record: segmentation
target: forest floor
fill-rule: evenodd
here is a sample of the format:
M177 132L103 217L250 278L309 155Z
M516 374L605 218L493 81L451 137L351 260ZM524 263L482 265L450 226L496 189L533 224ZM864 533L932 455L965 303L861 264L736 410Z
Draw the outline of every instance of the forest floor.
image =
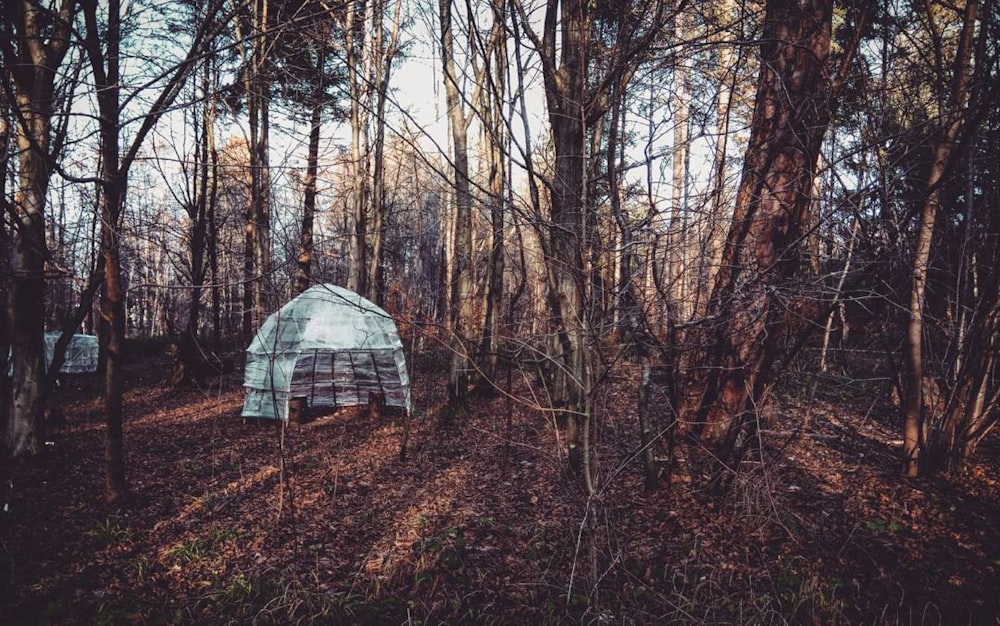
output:
M104 425L97 381L67 381L49 401L63 405L67 418L41 456L14 464L0 517L0 624L343 623L347 624L548 623L666 624L999 624L1000 605L1000 437L990 436L966 473L913 480L899 479L898 413L886 400L886 388L830 378L815 388L802 382L777 393L757 450L724 496L713 495L681 463L669 485L645 494L637 456L636 371L620 366L596 402L602 425L596 448L601 490L588 508L580 479L567 475L556 430L542 412L531 407L533 377L513 372L513 403L502 395L474 400L471 414L444 428L435 417L444 400L446 360L421 353L410 364L417 407L404 460L398 458L405 424L397 415L371 419L365 411L346 411L285 431L283 456L288 485L281 490L281 431L273 425L243 424L241 376L231 373L204 390L166 387L167 363L153 357L132 363L127 388L126 450L131 502L113 510L102 501ZM807 414L812 417L806 438L793 436Z

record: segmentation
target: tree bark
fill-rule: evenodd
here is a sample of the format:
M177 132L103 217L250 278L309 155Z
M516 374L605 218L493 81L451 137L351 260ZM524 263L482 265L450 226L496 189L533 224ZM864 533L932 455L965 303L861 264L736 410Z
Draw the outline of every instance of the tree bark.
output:
M55 106L55 79L70 44L70 30L77 5L76 0L62 0L57 10L47 10L35 1L23 0L10 2L9 16L4 25L3 57L14 87L15 131L18 154L17 188L15 192L11 216L16 224L16 234L8 259L11 278L8 291L11 344L14 371L11 386L13 401L6 425L6 451L11 456L36 453L39 447L38 432L44 401L45 370L43 340L45 313L45 289L44 266L47 251L45 239L45 201L51 174L52 142L52 118Z
M0 219L0 280L0 426L3 430L3 452L0 456L0 468L5 468L8 450L7 430L12 409L11 379L7 374L11 361L13 306L9 278L12 274L12 256L14 252L14 234L8 231L8 219ZM7 173L12 155L11 149L13 108L6 89L0 89L0 172ZM5 174L0 179L0 217L14 212L14 208L8 205L7 185L9 177ZM9 70L5 67L0 69L0 81L12 82ZM6 480L6 475L0 475L0 480Z
M726 457L733 453L751 403L761 398L774 356L775 341L781 321L780 290L799 264L798 241L804 219L812 203L810 193L822 141L830 120L834 85L826 66L830 52L833 0L767 0L761 47L762 56L751 134L733 216L709 304L709 315L720 321L715 328L703 331L698 343L706 348L696 351L687 363L681 405L683 431L693 430L704 443ZM845 68L855 47L841 66Z
M903 474L908 477L916 477L921 473L920 456L927 443L924 436L923 361L923 311L927 276L934 233L934 227L940 202L941 186L946 174L953 146L964 120L963 109L968 97L972 48L978 4L977 0L967 0L964 11L962 31L957 52L950 102L943 116L944 123L928 177L927 190L921 211L917 243L913 263L905 349L907 383L905 387L904 441L903 448L904 459Z
M270 81L267 75L269 36L269 0L256 0L254 5L256 26L253 48L253 88L251 94L254 103L251 107L251 169L254 185L253 211L256 236L254 243L256 279L254 283L254 327L259 329L272 305L272 263L270 218L271 208L271 185L269 165L269 121Z
M565 418L571 466L581 469L589 493L594 489L594 478L589 465L590 451L585 449L591 427L590 402L592 367L589 341L591 312L588 307L588 289L594 281L584 261L594 258L588 231L587 182L587 131L597 128L610 106L609 94L615 84L626 85L663 24L664 3L642 3L633 12L646 18L634 23L623 17L604 72L597 75L589 72L594 39L589 3L579 0L549 0L546 4L541 37L536 34L521 2L512 0L524 31L534 45L540 57L554 157L551 181L551 217L548 227L545 253L547 293L552 333L553 407Z
M375 101L375 144L372 167L372 193L373 229L372 254L368 280L369 298L379 306L383 306L385 297L384 254L384 237L386 225L384 143L386 123L385 112L392 66L398 50L398 40L401 16L401 0L397 0L395 5L392 28L388 44L384 44L384 35L381 15L383 11L381 4L376 9L375 15L376 29L376 41L372 51L373 57Z
M310 287L314 229L314 220L317 192L318 159L325 91L323 78L325 70L325 48L321 46L318 55L315 80L317 81L312 100L306 176L303 184L304 190L303 212L301 223L301 238L298 255L295 293L300 294Z
M452 28L452 0L439 0L440 40L447 107L453 146L453 182L456 207L454 234L452 241L452 270L449 288L451 293L450 308L451 354L447 412L452 416L459 416L467 412L470 362L468 336L471 322L472 288L471 252L472 246L472 198L470 187L467 142L467 130L469 122L463 110L454 58L454 46Z
M352 0L347 3L347 14L345 26L345 48L351 108L351 204L354 217L354 226L352 252L352 262L348 280L348 288L363 295L367 293L368 265L367 225L368 213L367 177L368 148L367 144L368 126L368 115L363 105L368 102L367 91L359 75L361 67L361 50L363 46L363 30L357 27L357 17L358 3ZM360 33L362 37L361 42L357 41Z
M120 154L120 79L119 66L121 37L120 0L111 0L107 6L108 21L103 31L97 23L99 0L85 0L81 2L86 26L86 51L93 71L99 115L101 170L101 250L104 260L104 275L101 308L101 317L108 336L104 366L106 423L105 450L106 501L114 504L121 503L128 496L124 461L122 373L124 366L125 334L125 291L122 279L120 252L120 229L127 188L127 174L145 138L178 94L205 42L215 32L210 18L219 8L219 1L206 7L206 21L196 33L192 47L170 77L139 126L125 155Z
M672 303L671 309L679 322L688 321L694 303L688 301L687 281L689 275L687 257L689 222L687 202L687 183L689 167L690 142L689 138L690 98L689 71L684 58L680 55L673 66L673 141L671 157L672 175L671 215L669 224L667 258L669 292ZM687 18L683 13L674 17L674 36L678 41L683 40L685 30L689 27Z
M484 377L491 381L496 378L501 324L501 309L504 291L504 264L505 260L504 225L504 207L507 189L506 163L508 122L504 114L504 104L508 66L506 40L507 34L505 13L503 0L490 0L493 22L484 54L484 78L488 88L482 90L482 101L479 106L483 120L487 167L487 188L489 195L490 219L490 250L483 330L479 351L479 367Z
M104 370L106 427L105 440L105 498L110 503L120 503L128 496L124 462L122 380L125 332L125 298L121 275L119 231L125 196L127 169L122 169L119 148L120 98L119 52L121 32L119 0L110 0L108 7L108 20L104 34L107 55L102 55L101 36L97 23L97 0L89 0L83 4L87 33L87 47L96 84L99 115L101 162L101 238L104 269L101 316L108 330L106 361Z
M200 116L194 125L198 142L194 163L194 188L186 207L190 224L189 244L190 248L189 272L190 286L190 301L185 329L180 342L175 369L171 382L176 385L199 381L199 374L206 360L205 351L199 340L199 330L201 315L201 301L207 270L205 258L208 235L208 214L212 181L210 147L210 133L214 122L213 95L210 90L210 60L205 60L202 67L201 85L202 97Z

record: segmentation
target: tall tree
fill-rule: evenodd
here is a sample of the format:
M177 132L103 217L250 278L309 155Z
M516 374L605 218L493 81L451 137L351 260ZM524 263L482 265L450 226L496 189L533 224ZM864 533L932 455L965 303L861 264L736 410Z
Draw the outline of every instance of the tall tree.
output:
M8 297L11 343L13 355L12 405L6 426L6 450L9 455L34 454L38 449L38 426L44 404L45 366L43 348L45 309L44 263L47 255L45 208L56 148L52 142L52 121L57 103L56 86L57 76L71 43L72 24L78 5L77 0L63 0L53 9L38 0L12 0L6 4L0 47L11 82L3 85L14 108L14 130L17 146L17 186L11 207L4 207L12 223L8 261L11 276Z
M775 341L782 321L781 290L799 264L798 242L808 209L813 205L811 193L821 145L831 118L832 107L856 51L860 32L868 21L869 9L862 13L836 73L829 72L833 8L833 0L767 0L761 39L761 61L750 137L732 219L708 307L709 316L718 322L697 339L702 348L689 354L681 404L681 418L685 430L694 430L702 442L727 455L745 440L745 430L753 425L747 413L763 392L775 354Z
M13 245L13 235L8 225L15 212L7 200L8 168L13 156L12 147L13 108L8 88L0 88L0 276L11 276ZM12 305L9 280L0 280L0 367L0 371L6 372L10 364L12 313ZM0 374L0 427L4 430L3 456L0 460L0 467L4 467L7 454L7 436L8 420L11 410L11 387L10 376ZM8 67L6 63L0 71L0 85L11 85Z
M346 17L344 31L350 105L351 143L350 155L351 179L351 204L354 220L351 256L352 261L347 287L361 294L368 293L368 245L367 241L368 205L368 142L369 112L367 106L369 99L369 90L365 82L363 55L366 30L363 17L371 10L371 2L349 0L346 5Z
M125 470L123 420L124 414L122 376L125 358L125 292L121 268L121 221L127 196L129 171L149 133L177 97L205 46L216 34L217 23L214 18L224 0L214 0L205 7L206 19L199 27L185 56L170 73L149 110L139 118L141 122L126 151L121 150L121 131L127 120L122 120L120 54L122 39L121 8L119 0L110 0L106 6L106 20L100 24L100 0L80 0L85 22L85 46L96 87L101 161L99 180L101 191L101 249L104 261L101 315L108 331L104 395L106 422L105 449L105 498L112 503L122 502L128 496Z
M466 413L470 366L469 347L466 335L471 328L472 282L471 254L472 248L472 195L470 187L467 130L471 120L464 112L455 61L452 15L452 0L439 0L440 45L452 148L455 208L455 222L452 240L452 262L449 324L452 335L450 373L448 386L449 410L452 416Z
M548 251L546 257L547 295L553 332L553 402L566 418L571 464L583 468L587 489L593 489L588 442L591 424L590 401L592 371L589 321L591 316L587 308L590 275L584 264L589 255L587 181L587 139L608 111L614 84L627 84L664 24L665 2L643 2L624 10L625 5L595 5L579 0L547 0L541 36L534 30L520 0L513 0L520 24L537 51L541 64L554 157L551 181L551 223L546 234ZM600 10L600 17L613 21L613 45L606 45L607 56L596 60L592 12ZM600 66L591 71L591 65L600 61Z
M941 130L928 176L925 198L921 208L916 249L913 262L905 350L907 383L905 387L904 454L904 475L911 477L919 476L921 451L926 447L925 420L923 334L923 314L926 285L935 225L941 199L941 190L949 165L949 160L957 137L963 125L970 86L971 62L978 4L978 0L966 0L962 21L962 27L955 59L953 77L949 100L942 114ZM928 3L928 19L934 20Z
M490 214L489 272L487 282L483 331L478 352L478 367L486 379L493 380L496 375L504 290L505 239L504 235L505 221L504 208L507 203L508 182L507 178L508 128L510 124L506 112L508 61L506 12L503 0L490 0L492 24L485 43L477 36L475 48L482 56L482 67L476 107L482 126L483 148L487 171L486 189Z
M202 307L202 294L210 267L206 256L211 256L212 252L208 247L209 239L215 235L209 232L217 198L218 170L214 156L216 152L215 143L216 108L217 96L215 87L217 80L214 60L210 57L200 62L201 70L198 82L200 109L192 112L192 126L194 130L195 145L190 175L185 178L190 182L181 203L189 220L188 239L188 261L186 271L190 287L190 300L186 323L179 343L177 356L171 381L174 385L197 381L201 366L206 360L206 348L199 339L199 331ZM186 163L180 167L187 169Z
M385 288L384 242L386 227L385 149L386 108L393 65L399 51L402 0L396 0L387 42L382 15L386 7L381 1L375 9L374 29L375 35L371 48L372 86L375 102L374 152L372 162L372 189L371 201L373 212L372 258L368 268L368 298L380 306L384 304Z
M247 107L249 134L249 160L251 191L246 212L244 259L243 336L247 342L262 322L271 303L271 184L269 162L269 137L271 85L272 78L269 65L269 54L273 37L269 15L272 8L270 0L253 0L244 4L233 3L238 10L233 22L237 47L241 56L243 87Z

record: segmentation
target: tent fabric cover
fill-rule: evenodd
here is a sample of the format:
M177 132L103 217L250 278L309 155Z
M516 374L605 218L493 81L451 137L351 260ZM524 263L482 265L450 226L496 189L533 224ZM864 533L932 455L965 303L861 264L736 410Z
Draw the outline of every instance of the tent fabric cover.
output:
M99 343L97 336L82 334L74 334L67 347L64 362L60 369L60 373L67 373L72 374L96 372L98 364ZM55 344L63 333L53 331L44 333L44 344L46 369L50 365L54 354Z
M246 395L242 417L288 420L289 401L293 398L304 397L309 407L342 407L368 404L372 392L383 393L385 405L403 407L409 412L412 407L410 384L403 349L394 320L387 312L358 294L330 283L312 287L287 303L266 320L247 350L244 384Z
M67 347L63 364L60 369L61 374L79 374L96 372L98 364L99 344L96 335L79 334L73 334ZM47 370L52 361L55 345L63 333L59 331L49 331L44 333L44 348L45 366ZM8 365L6 371L8 376L13 376L13 362L8 352Z

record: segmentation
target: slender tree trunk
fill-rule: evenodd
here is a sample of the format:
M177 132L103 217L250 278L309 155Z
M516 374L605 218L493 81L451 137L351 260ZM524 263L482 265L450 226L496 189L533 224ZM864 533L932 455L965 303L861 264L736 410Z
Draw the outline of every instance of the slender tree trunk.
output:
M732 43L722 40L733 36L726 30L720 30L716 43L721 73L718 77L718 89L715 102L716 138L711 196L711 212L707 219L702 245L703 252L699 257L699 269L698 286L695 296L694 319L706 316L710 291L720 264L727 219L727 207L729 186L726 181L728 158L727 154L730 135L730 118L732 114L732 107L740 75L733 58ZM725 0L718 9L720 23L727 24L733 11L731 0Z
M964 120L963 111L968 95L972 47L978 4L977 0L966 0L962 32L957 53L951 100L944 117L945 123L928 177L927 191L921 212L917 244L912 267L912 276L905 350L907 383L905 387L904 446L904 476L915 477L921 473L920 455L927 443L924 437L923 358L923 313L925 290L935 223L940 202L941 184L945 177L952 148Z
M301 239L297 262L296 286L295 291L300 294L310 287L314 229L314 220L317 192L318 161L324 94L323 78L325 69L325 54L322 47L316 64L317 86L313 95L306 174L304 182L304 199L301 226Z
M671 216L668 234L667 252L669 293L672 301L672 310L676 312L677 321L687 321L693 303L689 302L686 284L690 273L687 267L688 226L687 183L689 164L689 120L690 104L688 69L684 57L679 55L673 69L674 80L673 109L673 140L671 160L672 178ZM688 20L683 13L675 17L675 37L679 40L683 39Z
M628 217L624 212L621 205L621 185L619 169L623 156L617 147L624 144L620 137L623 113L621 88L616 84L612 97L609 136L607 144L607 169L610 209L619 231L621 252L618 261L617 305L619 324L618 330L619 340L624 344L633 346L640 357L644 356L646 348L643 338L639 336L642 328L635 282L632 276L639 264L636 258L633 229Z
M501 321L501 309L504 290L503 282L505 253L504 234L504 204L507 185L505 161L508 123L504 115L504 104L508 66L506 40L507 32L503 0L491 0L493 21L484 57L485 73L489 88L484 91L480 107L484 116L484 132L488 173L487 184L489 199L491 228L490 237L490 255L483 334L480 342L479 357L479 366L485 378L492 380L496 379Z
M853 256L860 225L860 221L855 217L851 231L851 235L845 257L844 264L839 276L837 286L834 293L832 306L825 324L820 356L819 369L821 373L827 372L827 358L830 339L832 333L833 321L838 307L844 306L840 303L843 293L843 289L852 264Z
M8 439L7 435L12 409L11 379L7 374L12 343L13 307L11 284L14 248L14 238L7 226L8 220L4 217L0 222L0 426L3 430L3 449L0 455L0 468L6 467ZM8 89L0 89L0 170L3 174L0 179L0 217L8 214L7 197L8 169L12 155L11 147L13 106L8 97ZM5 67L0 70L0 81L12 84L9 70ZM7 480L6 476L0 473L0 480Z
M351 270L349 274L348 287L354 291L363 295L367 293L368 263L367 226L368 213L367 196L368 157L367 153L368 115L363 106L368 100L366 87L362 83L360 74L363 45L363 30L357 27L358 2L351 0L346 4L345 45L351 115L351 203L354 220L354 226Z
M190 302L186 327L179 347L178 364L182 368L182 372L175 372L173 383L177 384L197 379L197 371L204 360L203 349L199 344L199 330L201 314L201 300L206 274L205 260L208 224L207 216L210 191L210 150L209 127L215 123L211 112L212 100L209 87L210 77L209 64L207 60L203 65L201 87L203 100L200 121L195 127L200 127L199 142L195 162L195 189L188 212L190 223L190 266L189 270L191 283Z
M549 302L557 337L554 388L556 407L566 412L571 465L582 469L584 451L580 449L580 436L589 426L588 404L590 360L586 341L583 263L584 241L583 171L586 130L583 107L586 85L586 43L589 39L585 4L580 0L561 2L561 67L564 81L560 90L545 89L555 154L552 187L552 226L549 233L550 255L547 271L549 278Z
M97 87L102 168L101 175L101 241L104 260L104 275L101 305L101 317L108 331L106 362L104 371L106 428L105 441L105 498L110 503L119 503L127 497L123 437L123 403L122 370L124 365L125 317L125 295L121 275L119 231L127 184L126 171L121 168L119 146L120 84L119 77L120 13L119 0L110 0L108 7L108 21L104 34L107 55L103 57L97 18L97 2L93 1L84 4L88 52Z
M216 351L220 351L221 317L221 295L222 287L219 274L218 231L217 216L219 184L219 164L215 129L218 70L213 59L207 61L212 76L209 82L210 93L206 94L209 100L208 121L205 129L208 143L208 155L210 163L210 171L208 201L206 209L207 232L206 241L209 257L208 261L211 283L212 348Z
M268 0L254 0L251 9L251 24L249 38L237 24L237 38L245 44L239 48L245 70L244 77L248 113L249 139L249 173L251 190L247 205L244 247L243 340L248 342L262 322L269 308L271 291L270 190L268 133L269 125L269 82L265 76L268 48L271 39L268 35Z
M384 161L385 111L393 61L398 51L398 40L401 16L401 0L396 0L392 28L387 46L383 41L384 36L381 15L384 8L380 5L375 11L376 33L376 41L373 51L372 63L375 70L374 84L376 104L375 125L375 143L373 159L372 186L373 231L372 254L368 280L369 296L379 306L384 305L385 289L384 264L385 198L385 166Z
M251 164L256 190L254 205L256 234L255 245L255 262L257 275L254 287L254 315L255 329L260 327L270 310L273 290L270 214L271 210L271 183L269 165L269 121L270 82L267 76L266 66L271 38L268 34L268 0L256 0L255 5L256 28L253 52L253 68L254 88L252 95L257 102L257 134L251 145Z
M451 0L439 0L440 40L447 107L453 145L455 205L455 225L452 243L452 258L450 315L452 336L451 362L448 388L449 404L448 411L453 416L460 416L466 412L470 369L468 335L471 323L472 285L471 251L472 245L472 197L470 189L467 143L468 120L463 111L454 59L452 25Z
M640 435L641 456L643 465L644 485L646 492L652 492L657 488L659 480L654 451L654 439L651 421L649 398L651 379L651 374L649 365L642 366L638 395L638 405L637 410Z

